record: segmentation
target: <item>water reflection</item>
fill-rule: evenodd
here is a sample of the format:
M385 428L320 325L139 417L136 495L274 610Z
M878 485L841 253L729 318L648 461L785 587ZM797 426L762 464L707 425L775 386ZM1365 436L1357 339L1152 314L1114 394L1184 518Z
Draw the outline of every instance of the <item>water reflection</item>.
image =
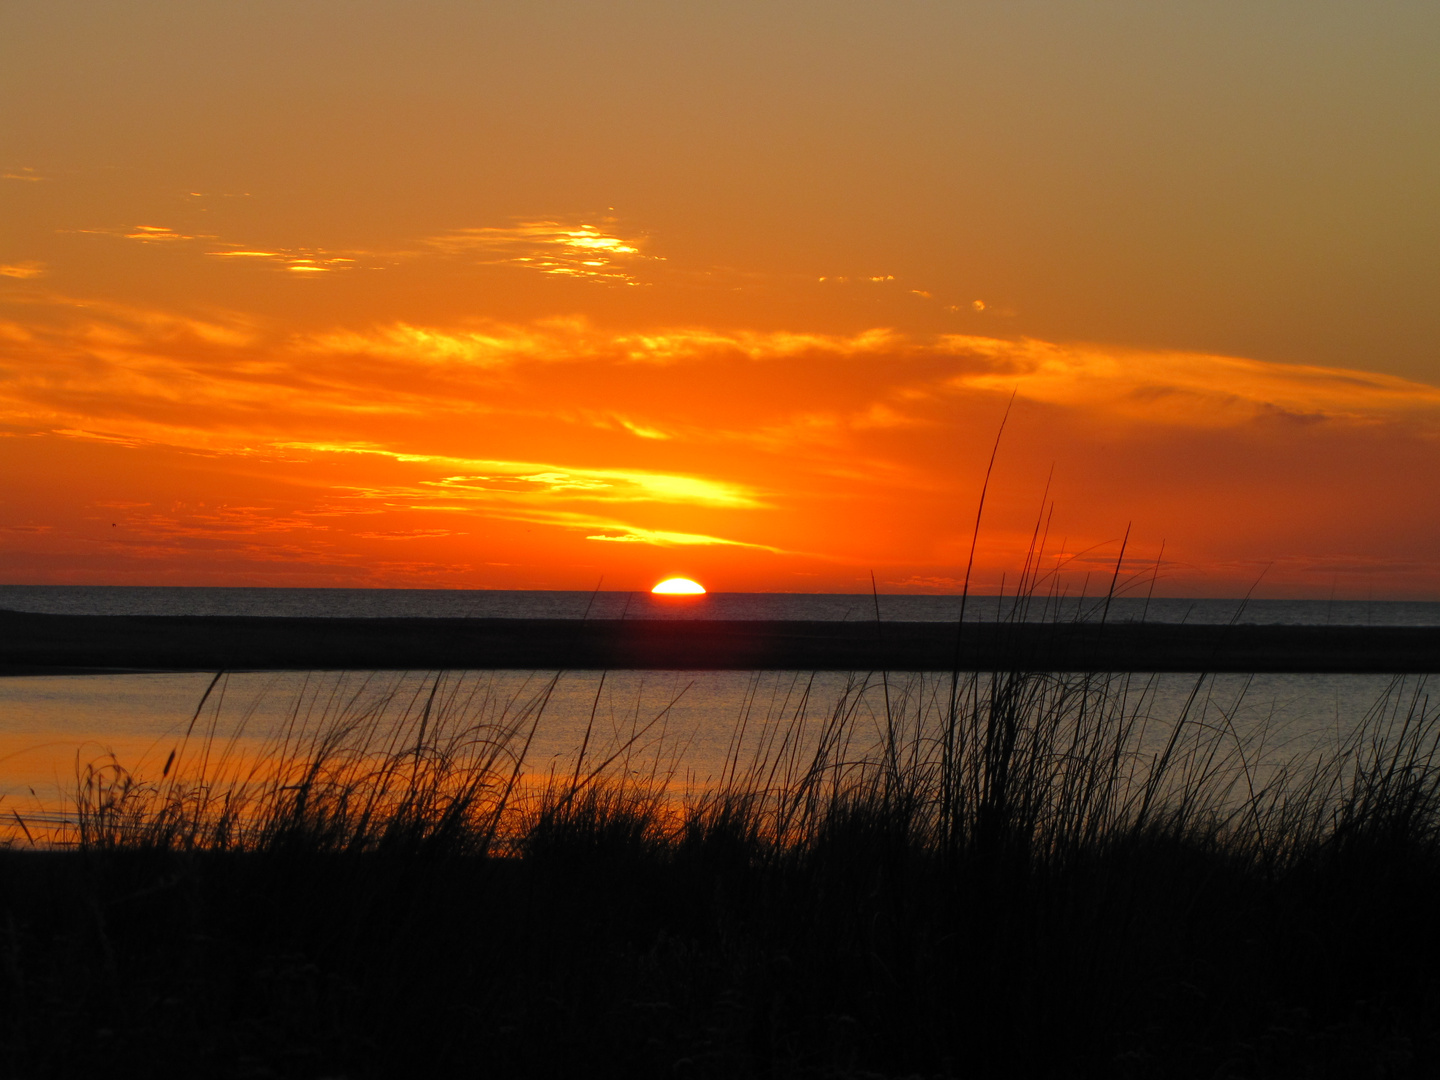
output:
M396 740L444 730L449 754L499 746L531 781L597 772L693 791L738 776L780 781L810 766L823 743L827 768L853 771L891 756L907 769L925 769L937 755L952 700L962 712L983 713L995 688L987 678L936 673L899 675L783 672L547 672L479 671L438 674L410 672L254 672L212 676L197 673L27 677L0 680L0 815L51 821L67 812L86 766L112 759L136 778L155 780L170 767L242 777L278 757L328 752L396 753ZM1192 755L1187 769L1209 769L1221 784L1262 785L1281 768L1302 769L1339 745L1383 701L1398 716L1424 684L1380 675L1129 675L1039 677L1024 689L1031 715L1050 714L1047 753L1063 751L1070 728L1106 711L1109 744L1122 747L1134 777L1169 750ZM1173 736L1183 716L1187 734L1178 751Z

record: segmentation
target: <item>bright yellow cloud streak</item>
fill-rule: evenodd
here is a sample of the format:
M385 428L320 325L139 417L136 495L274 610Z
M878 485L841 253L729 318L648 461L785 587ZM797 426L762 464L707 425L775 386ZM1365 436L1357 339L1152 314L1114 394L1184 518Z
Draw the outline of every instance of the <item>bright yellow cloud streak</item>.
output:
M574 468L515 462L430 458L429 463L485 470L478 473L448 476L425 483L452 495L491 498L497 493L508 495L563 495L601 501L635 502L644 501L734 509L749 509L763 505L755 493L741 485L690 476L669 475L635 470Z
M588 223L570 224L547 220L521 222L505 227L470 227L431 237L427 242L432 248L445 254L471 256L483 262L511 265L548 274L627 284L637 281L628 268L636 259L653 258L642 255L637 241L623 239Z
M573 511L523 510L510 515L511 520L541 524L555 525L584 532L584 540L624 544L642 544L662 547L679 546L731 548L783 554L784 549L770 545L711 535L674 530L652 529L609 518L596 517Z
M585 536L585 540L650 544L658 546L729 546L776 552L780 549L769 546L704 535L661 530L654 530L619 524L608 524L599 527L613 530L617 535L598 534Z
M756 493L743 485L696 477L626 469L601 469L399 452L371 445L289 441L273 444L279 449L329 453L374 455L405 463L419 463L448 471L460 468L466 472L419 480L431 496L442 493L460 499L562 495L601 501L646 501L734 509L753 509L764 505Z
M849 357L912 353L922 346L888 329L875 329L851 336L781 332L723 332L700 328L677 328L645 333L618 333L603 331L580 319L548 319L529 326L494 324L475 329L444 329L397 323L365 331L347 330L315 335L305 340L300 347L319 354L371 356L404 362L462 363L486 368L525 362L622 361L650 364L682 363L721 357L762 361L817 355Z

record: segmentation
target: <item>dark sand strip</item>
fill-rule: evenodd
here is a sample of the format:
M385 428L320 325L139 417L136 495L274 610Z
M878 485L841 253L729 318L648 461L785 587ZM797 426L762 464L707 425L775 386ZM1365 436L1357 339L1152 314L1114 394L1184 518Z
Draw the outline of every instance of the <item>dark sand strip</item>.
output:
M708 621L461 619L380 619L46 615L0 611L0 674L110 670L327 669L648 669L951 670L984 670L1418 673L1440 671L1440 627L1185 626L1169 624L966 624L958 642L954 624L769 621Z

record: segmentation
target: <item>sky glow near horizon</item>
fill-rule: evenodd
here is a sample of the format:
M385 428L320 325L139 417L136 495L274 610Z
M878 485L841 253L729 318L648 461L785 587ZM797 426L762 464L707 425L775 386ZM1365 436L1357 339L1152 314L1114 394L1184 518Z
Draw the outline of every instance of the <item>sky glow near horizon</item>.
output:
M976 552L975 588L1015 581L1040 521L1045 569L1070 591L1107 585L1128 528L1126 565L1159 594L1440 598L1440 68L1440 10L1425 4L908 3L426 3L149 3L10 4L0 14L0 581L65 583L557 588L645 589L676 565L715 591L869 591L956 590L964 574L986 462L1009 406Z

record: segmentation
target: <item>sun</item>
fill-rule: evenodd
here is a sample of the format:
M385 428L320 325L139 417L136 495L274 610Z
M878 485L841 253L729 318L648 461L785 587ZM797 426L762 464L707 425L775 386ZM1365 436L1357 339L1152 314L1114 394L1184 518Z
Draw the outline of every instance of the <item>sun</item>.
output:
M673 595L699 595L707 593L705 588L695 581L680 577L666 579L652 588L652 594Z

